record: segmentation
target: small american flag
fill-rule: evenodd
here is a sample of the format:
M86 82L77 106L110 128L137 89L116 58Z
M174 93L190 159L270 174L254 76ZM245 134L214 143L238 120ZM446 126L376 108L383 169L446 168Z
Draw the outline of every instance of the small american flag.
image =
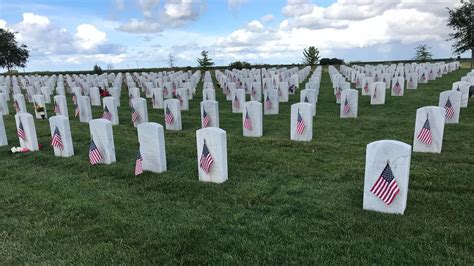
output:
M379 177L373 186L370 191L383 201L385 204L390 205L398 194L400 190L394 176L390 167L388 163L387 163L384 169Z
M152 102L153 107L155 104L155 100L156 102L155 98L155 94L153 92L151 100Z
M14 103L14 107L16 112L18 113L20 110L19 104L17 100L15 100Z
M107 106L105 106L103 112L102 118L105 119L109 120L110 122L112 119L112 115Z
M165 116L165 120L166 124L171 125L173 124L174 120L174 118L168 106L166 106Z
M211 167L212 166L214 161L212 156L207 147L205 140L204 141L201 158L200 159L200 168L207 174L209 174Z
M377 89L378 88L374 87L374 90L373 97L371 98L376 99L377 95Z
M52 146L61 150L64 148L62 140L58 127L56 127L53 134L51 142L51 146Z
M60 115L60 108L57 102L55 102L54 111L54 113L58 115L59 113Z
M338 87L336 90L336 99L339 100L341 99L341 91Z
M305 127L305 124L303 119L298 109L297 118L296 132L298 135L302 135L304 131Z
M364 86L364 90L367 94L369 91L368 86L369 88L368 83L367 81Z
M73 103L76 104L77 104L77 95L76 97L75 92L72 96Z
M309 103L309 100L307 96L305 96L304 101L304 102Z
M177 89L175 84L173 82L172 85L172 94L174 98L176 95L176 93Z
M163 93L166 97L169 93L169 91L167 87L168 86L164 86L163 91Z
M425 73L423 73L421 78L423 79L421 80L426 80Z
M346 96L343 108L343 113L347 115L350 111L351 108L349 103L347 99L347 98Z
M400 94L401 90L401 87L398 81L396 81L396 82L393 89L395 93L396 94Z
M254 98L256 95L256 91L254 87L252 86L251 90L251 94Z
M268 93L265 101L265 107L267 110L272 108L272 101L270 99Z
M103 158L94 141L91 138L91 143L89 149L89 159L91 164L94 165L101 162L103 159Z
M139 115L138 113L132 105L131 110L131 117L132 123L134 123L138 121L139 119Z
M455 111L453 107L449 98L448 96L448 98L444 108L446 109L446 114L445 112L446 119L450 120L451 119L452 119L455 113Z
M418 140L428 145L431 145L432 143L432 135L428 118L428 116L422 128L417 137Z
M290 84L288 91L289 89L289 92L293 93L295 88L295 86L293 83L291 86Z
M75 105L75 117L78 117L80 113L80 111L79 106L75 104L74 107Z
M252 129L252 122L249 116L248 111L247 109L246 112L246 113L244 121L244 128L246 128L246 129L251 131Z
M143 167L142 163L143 159L139 150L138 152L135 165L135 176L137 176L143 173Z
M460 91L459 84L456 90L456 91L460 92Z
M205 128L209 125L210 121L210 119L209 115L205 110L204 108L203 112L202 123L202 127Z
M233 104L236 109L240 109L240 103L237 97L237 95L235 95L234 99Z
M25 141L26 141L26 136L23 125L21 119L19 122L19 127L17 129L17 136Z
M177 96L177 100L178 98L181 108L183 105L183 99L181 95L180 94L176 94Z
M411 88L413 88L413 81L411 76L410 79L408 83L408 87Z
M278 88L278 96L282 97L280 96L282 96L282 92L280 88Z
M356 80L356 86L360 86L360 81L358 77Z

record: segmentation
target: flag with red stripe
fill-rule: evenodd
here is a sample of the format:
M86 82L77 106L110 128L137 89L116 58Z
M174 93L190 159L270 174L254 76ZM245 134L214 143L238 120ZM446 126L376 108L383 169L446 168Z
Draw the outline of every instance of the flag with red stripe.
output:
M387 163L384 169L379 177L373 186L370 191L383 201L385 204L390 205L398 194L400 190L390 167L389 163Z
M201 156L200 161L200 168L207 174L209 174L210 171L214 161L212 156L206 144L205 139L204 142Z
M417 136L417 139L423 143L430 145L432 144L432 135L431 131L430 124L428 117L427 118L421 130Z
M58 127L56 127L53 134L51 142L51 146L52 146L61 150L64 148L62 140Z
M91 138L91 143L89 149L89 159L91 164L94 165L101 162L103 159L103 158L94 141Z

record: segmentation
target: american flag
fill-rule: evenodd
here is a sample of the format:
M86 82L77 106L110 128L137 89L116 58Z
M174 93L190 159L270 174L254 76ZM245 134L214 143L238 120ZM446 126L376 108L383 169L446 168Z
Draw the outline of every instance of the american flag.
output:
M393 173L387 161L386 166L377 180L373 186L370 191L383 201L385 204L390 205L398 194L400 190L393 174Z
M449 96L444 107L446 110L445 116L448 120L452 119L455 113L455 111L453 107L449 98Z
M346 96L343 108L343 113L347 115L350 111L351 108L349 103L347 99L347 98Z
M60 114L60 108L57 102L55 102L54 111L54 113L59 114Z
M422 80L426 80L425 73L422 73L422 77L421 75Z
M168 106L166 106L165 115L165 120L166 124L170 125L173 124L174 120L174 118Z
M200 159L200 168L207 174L209 174L211 167L212 166L214 161L212 156L207 147L205 140L204 141L201 158Z
M107 106L105 106L103 112L102 118L105 119L109 120L110 122L112 119L112 115Z
M131 110L131 117L132 123L134 123L138 121L139 119L139 114L132 105Z
M371 98L376 99L377 95L376 97L377 93L376 87L374 87L374 90L373 97Z
M164 86L163 91L163 93L166 97L169 93L169 91L167 87L168 86Z
M205 110L204 108L203 110L202 123L202 127L205 128L209 125L210 121L210 117L209 115Z
M233 104L236 109L240 109L240 103L238 99L236 94L235 93Z
M91 138L91 143L89 149L89 159L91 164L94 165L101 162L103 158L94 141Z
M179 101L181 108L183 104L183 100L181 95L180 94L176 94L177 98Z
M61 150L64 148L62 140L58 127L56 127L53 134L51 142L51 146L52 146Z
M460 91L459 84L456 90L456 91L460 92Z
M172 96L175 97L176 95L176 91L177 89L175 84L173 82L172 84Z
M246 129L251 131L252 129L252 122L249 116L248 111L247 109L246 112L246 113L244 121L244 128L246 128Z
M413 81L411 76L410 79L408 83L408 87L411 88L413 88Z
M268 93L265 101L265 107L267 110L272 108L272 101L270 99Z
M418 140L428 145L431 145L432 143L432 135L428 118L428 116L422 128L417 137Z
M302 135L304 131L305 127L305 124L303 119L298 109L297 118L296 132L298 135Z
M252 86L251 90L251 94L254 98L256 95L256 91L254 87Z
M339 100L341 99L341 91L338 87L336 90L336 99Z
M26 141L26 136L23 125L21 119L19 122L19 127L17 129L17 136L25 141Z
M143 167L142 163L143 159L139 150L138 152L135 165L135 176L137 176L143 173Z
M401 90L401 87L398 81L398 79L395 84L393 89L396 94L400 94Z
M73 93L72 98L74 104L77 104L77 95L76 97L75 93Z
M80 112L79 106L77 104L73 105L75 106L75 117L79 116Z
M14 107L16 112L18 113L20 110L19 104L16 99L14 102Z
M282 96L282 92L280 88L278 88L278 96L282 97L280 96Z
M289 86L289 92L293 93L295 88L295 84L294 86L293 84Z
M309 103L309 100L307 96L305 96L304 101L304 102Z
M367 80L364 86L364 90L366 93L369 92L368 87L368 83Z

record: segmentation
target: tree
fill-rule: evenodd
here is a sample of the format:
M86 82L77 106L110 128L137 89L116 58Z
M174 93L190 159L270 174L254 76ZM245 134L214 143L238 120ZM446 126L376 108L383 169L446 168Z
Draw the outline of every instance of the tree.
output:
M236 61L234 62L230 64L229 63L229 68L232 69L238 69L240 70L246 68L251 68L251 64L245 61Z
M202 51L201 54L202 58L198 58L197 61L200 67L204 69L207 69L215 64L211 61L213 60L208 57L208 51Z
M416 52L415 53L414 59L417 60L423 61L427 61L432 59L432 54L429 50L432 48L427 45L428 44L420 44L422 45L418 45L415 49Z
M466 2L462 5L457 8L453 9L448 8L449 16L447 26L451 27L455 31L449 34L450 38L447 40L454 41L452 46L454 54L461 54L470 50L471 52L471 63L470 67L473 68L474 62L474 4Z
M9 73L12 67L25 67L27 60L29 56L29 51L26 45L22 44L18 44L15 38L16 32L12 32L8 30L0 28L0 66L7 69Z
M303 52L304 57L303 60L303 64L313 66L318 63L319 59L319 50L313 46L309 46L307 50L306 47Z
M98 65L96 65L98 64L94 65L93 69L93 73L96 74L101 75L103 72L102 68Z

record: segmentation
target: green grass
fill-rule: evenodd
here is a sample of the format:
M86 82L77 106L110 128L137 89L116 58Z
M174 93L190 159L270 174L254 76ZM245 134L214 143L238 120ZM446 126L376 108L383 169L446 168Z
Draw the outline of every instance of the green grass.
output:
M439 93L450 88L467 70L459 70L406 93L404 97L388 97L385 106L370 106L368 97L359 97L359 119L341 119L325 68L314 125L313 141L305 143L289 141L290 104L299 101L299 95L290 96L290 103L281 104L279 116L264 116L264 137L248 138L242 136L241 114L231 114L231 103L225 102L221 90L217 94L219 99L221 128L227 131L229 180L221 185L198 182L195 132L200 124L199 110L202 82L191 104L191 111L182 112L183 132L165 132L168 171L162 174L146 173L136 178L133 174L135 157L138 146L136 130L132 127L126 97L122 97L120 125L113 128L117 163L93 167L88 163L89 128L72 117L70 122L76 156L69 158L56 158L48 144L50 140L48 121L35 120L39 142L44 145L43 151L24 154L10 154L9 147L18 145L13 115L4 117L10 146L0 148L0 264L38 263L99 264L107 263L160 264L164 263L209 264L313 264L317 263L346 264L474 264L473 200L474 152L474 108L462 109L460 124L445 126L442 154L412 153L407 210L403 216L364 211L362 205L366 145L375 140L392 139L412 144L416 111L418 107L438 104ZM163 110L152 110L148 100L149 120L163 124ZM93 117L99 117L102 109L93 106ZM73 106L69 101L70 115ZM47 110L52 113L52 104Z

